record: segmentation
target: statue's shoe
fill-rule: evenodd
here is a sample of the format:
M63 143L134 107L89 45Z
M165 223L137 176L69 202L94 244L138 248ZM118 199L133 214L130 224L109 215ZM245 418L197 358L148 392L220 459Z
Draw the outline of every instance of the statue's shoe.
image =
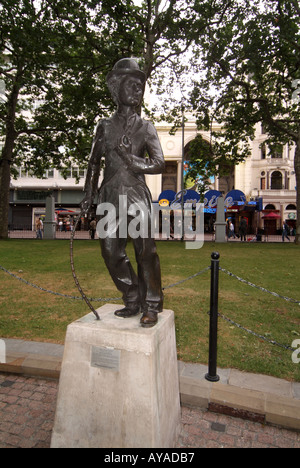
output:
M142 327L149 328L155 326L158 321L158 313L156 312L150 311L146 311L148 312L144 312L142 317L140 321Z
M132 317L138 315L140 312L140 307L138 306L130 307L126 306L125 308L115 311L114 314L119 317L126 318Z

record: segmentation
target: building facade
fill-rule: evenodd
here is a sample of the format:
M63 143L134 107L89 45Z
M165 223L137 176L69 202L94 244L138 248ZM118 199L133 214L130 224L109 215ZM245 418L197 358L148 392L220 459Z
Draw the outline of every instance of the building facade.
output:
M237 231L241 216L247 217L248 233L256 233L258 229L263 229L269 234L279 233L284 221L287 221L292 229L296 224L296 183L294 169L294 158L295 148L286 145L278 148L274 153L270 153L264 142L267 138L261 126L257 124L255 139L251 143L251 155L242 163L229 169L227 176L210 180L209 193L225 196L226 217L232 220ZM45 215L45 202L48 195L53 195L55 199L57 225L61 223L68 224L80 213L80 203L84 196L83 191L86 172L76 167L71 167L64 178L60 172L54 169L46 172L43 179L36 179L22 169L18 169L19 177L11 182L9 224L11 229L35 229L37 219ZM166 164L164 173L157 175L146 175L146 181L152 194L153 202L158 201L162 193L166 191L172 191L176 194L181 191L183 166L188 158L188 147L199 132L205 140L210 144L211 136L210 132L200 132L191 118L185 125L183 129L178 129L175 135L170 135L170 126L162 124L156 126L163 150ZM207 231L212 230L216 211L216 199L206 198L205 203L205 227ZM240 198L226 205L226 196L234 194L242 194ZM257 199L261 199L259 211ZM215 125L212 130L220 129Z
M22 168L18 168L19 176L16 180L11 180L9 220L9 230L35 230L37 220L45 216L46 199L49 195L53 196L55 200L56 216L57 226L61 220L65 224L71 220L80 213L80 203L83 198L83 189L85 181L86 171L81 170L77 167L73 167L67 170L66 179L57 169L52 169L45 172L43 180L36 178Z

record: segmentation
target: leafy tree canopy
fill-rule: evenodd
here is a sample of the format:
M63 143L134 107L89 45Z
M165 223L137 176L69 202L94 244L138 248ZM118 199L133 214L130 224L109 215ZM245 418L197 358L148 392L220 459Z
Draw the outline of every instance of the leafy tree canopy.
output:
M300 127L299 102L292 98L295 85L300 78L300 22L298 2L281 0L253 1L242 0L234 6L230 20L220 27L211 29L206 37L199 40L199 50L201 50L202 76L199 80L195 80L192 96L193 105L198 117L199 127L207 127L213 119L223 125L222 144L216 148L227 152L230 148L243 156L247 154L247 138L254 138L254 124L262 122L266 131L270 136L270 142L278 143L297 142Z
M121 54L133 54L137 27L128 16L128 2L121 2L111 18L110 7L104 2L89 1L45 0L40 1L20 0L12 3L4 0L0 7L0 28L1 32L0 55L0 78L5 85L6 100L0 104L0 132L6 138L10 137L14 140L13 163L17 165L24 164L40 177L48 166L60 167L64 163L68 164L70 156L82 162L88 155L94 126L97 116L107 113L111 106L105 81L106 73ZM121 27L128 32L124 36L120 34ZM8 118L12 122L9 128Z
M217 27L209 28L207 35L201 36L197 42L199 59L194 67L195 77L191 98L197 118L199 128L209 128L212 121L222 124L222 130L214 135L214 150L217 160L223 158L229 162L242 161L249 153L249 144L255 133L255 125L261 121L268 136L266 141L271 151L289 142L295 149L295 169L297 185L297 227L296 242L300 243L300 114L299 110L300 78L300 10L297 0L267 0L263 2L256 0L239 0L231 3L223 22Z

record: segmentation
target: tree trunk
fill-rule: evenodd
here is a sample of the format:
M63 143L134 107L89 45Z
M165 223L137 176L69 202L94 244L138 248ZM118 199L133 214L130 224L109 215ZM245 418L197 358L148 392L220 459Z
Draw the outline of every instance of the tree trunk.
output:
M5 145L2 152L2 156L0 160L0 218L1 222L0 227L0 239L8 239L8 223L9 201L9 197L11 174L11 170L10 168L12 160L13 148L15 140L14 135L7 135Z
M0 217L1 221L0 228L0 239L8 239L8 221L9 199L10 175L10 168L9 164L7 160L1 159L0 178Z
M296 178L296 197L297 215L296 228L296 232L295 243L300 246L300 134L299 136L299 140L297 145L296 146L294 163Z
M13 156L13 151L15 142L17 135L15 128L16 107L20 88L20 86L16 81L14 85L10 96L7 103L7 114L6 123L5 142L0 159L0 239L8 239L8 224L9 202L9 196L11 176L11 167Z

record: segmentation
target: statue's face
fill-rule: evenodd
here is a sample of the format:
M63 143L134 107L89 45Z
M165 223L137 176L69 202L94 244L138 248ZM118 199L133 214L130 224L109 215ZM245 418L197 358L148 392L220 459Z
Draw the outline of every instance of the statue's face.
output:
M119 102L126 106L132 107L136 107L140 104L143 94L143 85L140 79L136 77L132 76L126 76L123 80L120 86L119 91Z

